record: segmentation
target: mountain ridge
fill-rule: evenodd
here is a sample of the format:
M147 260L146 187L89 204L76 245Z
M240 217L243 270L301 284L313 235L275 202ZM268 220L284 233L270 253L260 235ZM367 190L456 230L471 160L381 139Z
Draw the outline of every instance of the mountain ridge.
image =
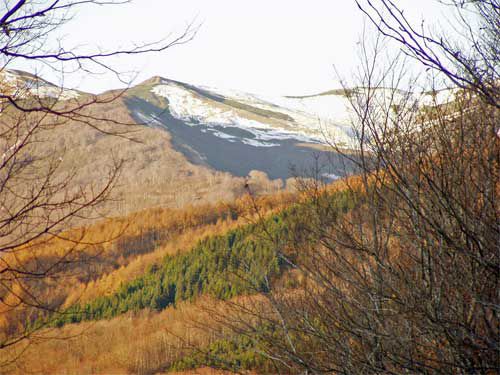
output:
M125 159L131 160L130 173L152 184L151 196L158 195L152 191L166 192L172 190L163 183L167 178L173 186L183 186L188 180L192 187L194 178L200 180L196 192L182 199L193 199L211 196L215 193L203 188L201 181L209 180L218 175L224 187L219 194L233 190L240 195L242 183L239 179L264 173L266 185L272 180L281 180L281 184L296 174L307 176L316 163L322 166L320 177L328 181L353 173L355 164L333 151L331 142L344 151L356 150L357 139L352 124L351 102L344 89L327 91L317 95L300 97L273 97L205 86L199 86L159 76L154 76L118 94L116 101L95 107L96 114L116 117L127 123L134 123L140 126L142 146L127 145L114 138L91 133L89 129L61 134L59 143L80 157L74 162L84 173L83 182L97 178L96 166L102 164L104 151L118 147ZM22 85L25 80L28 89L33 88L33 81L39 82L35 87L46 87L31 94L47 94L55 99L56 86L32 74L19 71L3 70L3 77ZM168 199L163 192L154 204L162 204L178 196L172 191ZM110 90L95 97L104 97L114 90ZM132 187L136 185L131 175L128 179ZM61 99L73 100L79 97L66 96ZM380 90L381 96L384 100L387 90ZM141 208L144 203L134 206Z

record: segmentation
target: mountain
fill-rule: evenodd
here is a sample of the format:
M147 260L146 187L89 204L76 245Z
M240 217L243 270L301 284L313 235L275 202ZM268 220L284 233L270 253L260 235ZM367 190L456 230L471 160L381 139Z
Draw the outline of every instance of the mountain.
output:
M355 133L352 128L349 95L360 89L336 90L306 96L272 97L194 85L160 77L155 77L132 87L112 101L106 100L113 92L107 92L95 97L80 91L64 89L30 73L14 70L3 70L0 74L2 92L28 96L58 99L62 106L95 98L104 101L85 110L94 117L104 117L128 124L137 124L132 133L137 142L104 134L93 128L70 122L53 130L53 141L40 144L39 150L49 149L55 145L62 161L59 170L61 174L74 173L78 184L85 186L101 179L115 157L126 161L119 185L113 190L121 201L109 209L111 214L122 214L153 206L180 207L185 205L230 200L245 193L247 183L256 194L273 191L292 186L287 179L295 174L309 174L319 166L318 174L328 182L353 171L352 163L334 152L328 143L332 141L346 150L356 148ZM380 97L384 98L390 91L380 89ZM399 92L399 96L404 99L409 93Z
M22 97L31 96L41 98L52 98L60 100L64 100L75 99L84 94L83 92L76 90L63 88L51 83L36 75L23 71L11 69L5 69L0 72L0 83L1 81L0 92L3 93L13 95L17 97Z
M131 88L127 93L125 102L134 120L152 128L165 130L171 135L174 148L181 153L192 163L244 177L254 170L264 171L271 179L285 179L291 176L291 167L295 166L299 170L305 170L311 167L314 161L314 155L318 155L324 164L328 164L324 176L344 175L349 172L342 160L327 147L327 141L333 139L343 148L352 148L354 144L354 135L349 124L347 98L343 95L321 95L304 98L278 97L270 98L239 92L192 85L159 77L155 77Z
M315 95L279 97L268 97L195 85L155 77L125 91L57 96L63 89L29 74L10 71L5 81L30 96L60 100L20 100L20 103L53 103L58 110L89 99L98 101L80 114L86 118L106 118L128 128L135 142L70 120L49 123L34 150L59 159L54 176L73 173L78 188L105 180L107 165L118 159L126 162L114 192L120 196L106 208L116 216L59 233L51 239L44 238L18 250L29 250L22 259L16 251L1 258L6 265L14 261L29 270L36 265L49 265L62 257L64 269L58 277L36 277L28 283L29 293L46 302L40 312L21 300L25 296L9 286L0 291L0 298L9 309L0 311L0 339L10 333L37 332L31 345L6 350L10 358L23 354L21 367L15 363L7 372L68 373L164 373L168 372L199 373L198 368L215 367L250 373L300 373L303 366L282 368L262 354L262 348L285 348L284 358L288 358L290 331L298 353L314 353L312 364L325 353L325 337L335 344L348 342L346 358L359 348L360 369L365 369L364 347L373 337L372 331L363 332L367 317L377 326L381 315L373 309L374 290L380 290L380 280L390 283L374 297L385 304L390 334L382 333L388 349L401 332L400 321L413 324L418 332L431 332L426 343L450 323L447 317L442 325L428 324L418 310L413 320L406 319L425 296L429 284L421 276L422 245L432 252L437 243L445 249L432 259L441 271L440 281L448 285L443 295L454 295L455 321L462 319L463 296L469 296L470 285L463 286L462 269L451 268L449 254L469 254L466 237L457 248L454 233L460 233L462 209L479 196L479 203L488 202L498 163L493 163L498 144L481 135L477 144L491 147L471 147L467 138L478 131L474 102L461 108L456 89L420 94L379 88L373 91L371 114L385 124L404 113L397 104L408 100L414 120L399 133L387 129L409 153L386 152L389 168L379 174L368 171L301 194L289 192L252 197L245 194L249 189L258 195L288 188L291 163L306 169L325 163L318 173L326 182L356 171L349 161L334 153L327 143L332 140L355 157L356 135L351 125L350 101L365 93L366 89L333 90ZM477 218L490 217L489 228L495 228L495 199L478 207ZM16 110L3 102L0 124L7 127ZM452 265L474 264L466 280L477 280L476 264L465 257ZM432 220L414 220L416 201ZM441 205L442 197L453 199L459 210ZM494 113L481 113L495 131ZM113 132L115 125L98 121L91 123ZM495 290L493 280L486 280L486 298ZM3 145L3 160L18 143ZM493 229L480 242L487 244L496 236ZM445 343L435 347L439 357ZM454 241L444 243L443 233ZM490 246L487 254L494 254L495 246ZM337 357L333 350L325 360ZM402 342L412 342L411 333ZM32 123L23 120L30 132ZM474 218L473 208L465 213ZM474 220L470 234L480 220ZM457 108L465 109L457 118ZM69 256L77 253L75 263Z
M118 126L119 131L131 129L130 136L138 142L100 132L93 127L68 119L44 134L44 142L37 144L37 152L54 154L61 161L56 173L62 176L73 175L75 185L90 187L98 181L102 181L114 160L125 160L119 182L113 190L115 198L103 211L110 215L120 215L151 207L181 207L189 205L231 200L246 193L248 185L255 194L270 193L292 186L292 166L296 167L299 174L310 171L314 167L316 155L325 166L321 172L326 181L331 181L345 171L337 156L330 152L321 138L321 128L313 113L276 104L270 100L248 94L205 88L156 77L128 89L125 94L108 92L97 96L79 91L61 88L33 74L15 70L2 70L0 74L0 91L20 99L29 98L43 98L58 100L60 108L79 106L87 101L100 101L81 110L82 114L94 118L105 118L132 126ZM297 107L302 106L301 99L279 98L285 102L293 103ZM114 124L105 124L106 130L114 131ZM9 122L9 117L0 115L0 121Z
M258 95L232 90L226 90L203 86L197 86L160 77L154 77L128 90L126 103L132 117L138 122L154 128L167 130L171 135L174 148L185 156L190 162L238 176L247 176L251 170L263 171L272 179L285 179L290 176L290 167L294 166L299 170L311 169L315 156L326 169L321 174L328 179L349 174L353 169L353 164L332 151L331 143L344 150L355 150L358 143L353 125L355 117L350 101L365 93L362 88L333 90L315 95L275 97ZM386 106L396 107L403 102L410 101L422 106L443 104L453 99L454 91L446 90L418 95L408 92L379 88L374 91L374 101L377 107L385 111Z

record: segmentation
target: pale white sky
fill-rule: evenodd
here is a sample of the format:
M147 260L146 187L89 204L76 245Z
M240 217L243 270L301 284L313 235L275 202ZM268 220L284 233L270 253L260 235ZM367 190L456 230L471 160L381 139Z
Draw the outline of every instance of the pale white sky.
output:
M352 0L209 0L136 0L128 4L117 6L96 6L83 8L63 30L65 45L98 46L108 50L148 41L156 40L169 34L175 35L181 33L186 24L194 20L202 25L195 39L187 44L156 54L110 60L111 65L121 71L139 71L136 83L156 75L191 83L227 88L233 88L254 93L296 95L320 92L338 86L333 64L346 76L356 64L356 46L363 24L363 17ZM66 77L65 86L74 86L85 91L96 92L123 86L109 73L93 77L72 75ZM405 10L405 14L417 22L424 16L428 23L441 17L442 8L436 7L436 0L395 0ZM45 76L50 79L50 73L46 72Z

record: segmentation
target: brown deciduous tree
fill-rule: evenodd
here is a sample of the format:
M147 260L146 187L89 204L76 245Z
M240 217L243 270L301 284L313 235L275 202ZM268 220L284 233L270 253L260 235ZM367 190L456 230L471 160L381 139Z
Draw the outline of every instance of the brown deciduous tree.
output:
M490 374L500 371L500 278L499 220L500 160L498 127L500 123L498 103L500 78L498 70L499 6L497 1L453 1L451 7L458 12L465 37L458 40L433 36L413 26L393 1L356 1L386 40L396 41L407 55L405 60L396 59L387 66L382 63L381 39L377 38L373 51L363 42L362 72L357 89L347 91L356 119L354 124L359 143L357 153L347 155L359 166L359 177L346 180L346 188L356 200L348 213L335 212L336 202L315 183L306 189L311 198L304 206L304 213L290 229L296 232L290 243L276 243L276 250L294 269L296 283L291 290L276 286L264 295L266 302L252 305L232 304L234 313L221 318L236 334L250 337L259 353L264 355L284 373L397 374L405 373ZM449 91L432 90L422 97L408 91L407 58L414 58L449 82ZM469 22L464 12L474 12L475 21Z

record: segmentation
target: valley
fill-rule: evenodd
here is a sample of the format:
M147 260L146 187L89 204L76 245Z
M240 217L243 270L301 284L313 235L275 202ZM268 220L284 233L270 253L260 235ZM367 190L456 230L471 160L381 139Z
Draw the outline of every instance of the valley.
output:
M161 15L155 36L175 14L161 2L150 3L146 22L137 1L4 1L0 27L0 259L0 374L207 374L329 374L498 374L500 338L499 252L500 130L498 59L498 8L496 2L437 2L456 12L461 40L427 30L423 18L416 28L394 1L353 1L365 24L356 24L358 58L345 62L351 19L342 20L345 2L305 4L226 4L222 6L196 4L213 17L207 33L223 27L208 43L194 20L177 36L170 34L155 42L119 42L119 37L139 36ZM336 85L316 62L327 48L351 69L344 80L335 64ZM87 47L101 16L107 21L97 38L105 41L114 31L113 48ZM65 28L86 6L95 11L83 14L85 32ZM114 5L127 15L121 26L114 23L120 14L102 11ZM179 53L172 61L159 58L166 49ZM141 72L124 69L139 56ZM303 23L314 12L318 21ZM472 13L479 22L468 23ZM279 88L293 92L274 94Z

